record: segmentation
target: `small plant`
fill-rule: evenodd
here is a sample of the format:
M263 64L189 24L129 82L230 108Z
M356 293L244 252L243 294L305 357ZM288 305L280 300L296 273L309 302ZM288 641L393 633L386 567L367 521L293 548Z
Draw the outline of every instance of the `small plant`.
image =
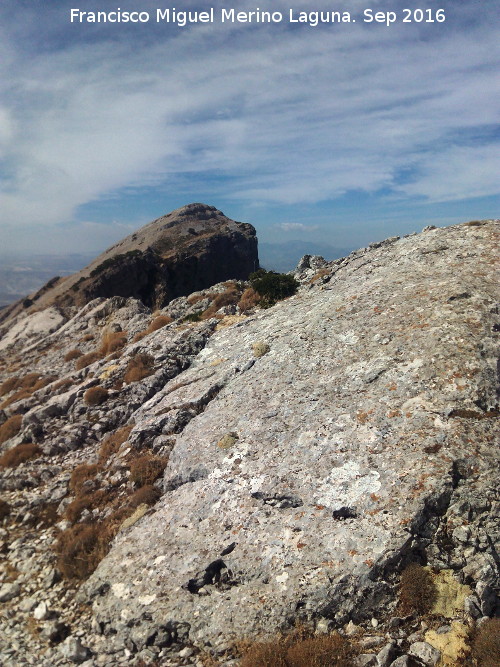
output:
M202 313L201 311L197 311L193 313L191 313L182 318L181 322L197 322L201 321L202 317L201 318Z
M5 442L16 435L21 430L22 420L22 415L17 414L8 418L0 427L0 443Z
M261 305L264 307L269 307L273 305L278 301L293 295L297 291L299 284L293 276L260 269L260 270L250 275L250 280L252 288L261 296Z
M430 572L420 565L416 563L410 563L403 571L401 575L399 596L400 612L406 615L413 613L420 615L424 615L430 612L436 601L437 595L437 591Z
M93 407L98 406L102 404L107 400L109 395L108 390L103 387L99 386L89 388L84 395L84 400L86 404Z
M79 358L83 356L83 354L80 350L76 349L71 349L73 350L68 351L64 357L64 361L67 362L72 361Z
M242 313L244 313L258 305L261 299L260 295L251 287L248 287L243 293L240 300L237 305Z
M138 489L129 499L127 503L127 508L134 510L142 504L154 505L161 496L161 492L155 487L151 485L145 485Z
M130 480L140 487L152 484L162 473L168 463L168 459L163 457L156 457L150 454L144 454L131 462L130 469Z
M24 462L39 456L42 452L38 445L31 443L24 443L6 451L0 458L0 467L8 467L13 468Z
M175 321L171 317L164 315L159 315L152 320L147 328L143 331L136 334L133 340L135 343L142 339L146 336Z
M246 652L241 662L241 667L352 667L356 652L347 639L336 633L331 635L313 636L302 638L294 633L288 636L278 637L273 641L253 644Z
M72 472L69 483L69 490L75 495L79 495L82 491L83 485L89 480L93 479L99 471L99 466L96 464L79 464Z
M98 353L103 357L116 352L122 349L126 345L127 339L127 333L120 331L118 332L107 332L103 334L100 347Z
M129 383L140 381L153 373L154 363L154 359L149 355L145 353L139 353L130 359L127 366L124 377L124 382Z
M479 629L472 643L472 656L477 662L478 667L497 667L500 663L500 618L491 618L484 623Z
M270 351L270 348L268 344L264 342L260 341L258 341L252 345L253 353L256 358L260 358L266 354Z
M105 438L102 443L99 452L99 463L102 463L108 460L113 454L117 453L121 446L127 439L134 425L129 425L120 428L116 431Z
M233 283L229 283L229 285L224 292L217 294L213 300L211 305L202 313L201 318L204 319L209 319L214 316L217 311L222 308L229 305L237 304L240 298L240 295L236 287Z
M78 524L68 529L60 534L56 544L56 552L58 556L57 566L67 579L85 579L94 571L99 563L109 550L109 545L115 533L105 522L95 524Z
M93 351L78 358L75 365L75 370L81 370L86 367L94 363L102 358L102 357L97 351Z

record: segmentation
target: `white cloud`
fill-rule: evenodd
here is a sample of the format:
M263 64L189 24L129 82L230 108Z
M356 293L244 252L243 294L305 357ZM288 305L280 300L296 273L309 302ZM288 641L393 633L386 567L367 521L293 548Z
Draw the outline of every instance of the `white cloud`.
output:
M491 140L464 142L464 137L499 123L497 69L498 29L486 20L464 31L436 25L432 35L418 26L332 26L325 30L305 28L289 32L275 26L205 26L195 30L178 30L173 37L141 43L139 49L127 39L89 43L75 40L59 50L43 50L32 59L19 54L5 33L1 49L0 82L0 205L3 221L18 224L52 224L73 219L77 207L129 187L165 183L181 188L208 175L220 177L213 193L248 201L299 203L331 199L353 190L373 193L383 188L404 197L423 197L431 202L498 194L498 160ZM410 168L412 181L401 184L400 173Z
M282 222L284 223L279 223L275 226L279 229L286 232L310 232L315 231L319 229L319 225L310 225L301 223L291 222Z

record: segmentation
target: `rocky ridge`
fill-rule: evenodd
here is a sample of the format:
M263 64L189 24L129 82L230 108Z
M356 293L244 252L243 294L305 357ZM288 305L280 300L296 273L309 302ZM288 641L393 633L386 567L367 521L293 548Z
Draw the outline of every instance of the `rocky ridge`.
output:
M22 395L16 386L4 395L2 427L21 414L19 428L2 446L4 453L29 442L39 448L38 457L3 470L1 484L7 508L2 529L4 572L0 596L5 617L6 641L0 652L3 665L132 664L138 660L166 665L203 665L209 655L216 664L236 664L234 642L283 630L299 619L322 633L336 628L360 642L358 665L416 665L459 664L452 639L498 612L498 456L497 452L498 392L498 221L481 221L382 241L334 262L305 256L295 273L302 286L297 295L266 310L239 307L245 284L225 283L173 300L153 317L150 308L132 297L99 297L60 322L36 313L26 318L23 348L15 347L17 338L3 337L4 379L38 373L51 382ZM64 580L54 547L61 533L80 525L105 526L122 501L127 510L109 552L83 585ZM413 560L429 566L443 591L433 621L398 613L397 592L400 571ZM126 506L138 489L133 463L146 455L164 464L152 485L156 502ZM90 356L103 339L118 346L75 371L71 351ZM104 461L103 442L126 426L126 438ZM104 489L108 503L89 502L78 514L73 503ZM149 375L127 382L127 371L141 359ZM72 479L73 471L95 465L79 491ZM87 392L99 386L108 392L102 404L90 405ZM151 325L162 316L160 328Z
M71 316L79 308L96 298L117 296L132 297L153 308L163 307L171 300L229 279L244 279L259 267L256 234L252 225L231 220L215 207L193 202L149 223L103 252L83 270L65 278L55 277L35 293L0 312L0 335L6 331L5 322L11 327L16 316L21 327L26 315L46 310L50 307L55 318Z

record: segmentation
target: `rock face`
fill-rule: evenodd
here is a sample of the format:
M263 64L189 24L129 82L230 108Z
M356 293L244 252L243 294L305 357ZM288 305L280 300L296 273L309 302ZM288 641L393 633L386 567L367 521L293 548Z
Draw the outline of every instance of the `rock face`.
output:
M395 618L398 576L404 565L415 560L440 572L446 599L435 613L444 619L477 619L497 613L498 494L499 334L498 285L499 221L481 221L379 242L332 263L311 256L301 262L295 275L303 285L296 295L266 310L221 306L215 317L189 323L184 319L221 302L229 287L223 284L172 301L161 313L173 321L143 335L151 316L146 305L130 297L97 298L64 322L42 343L33 336L16 357L10 341L10 376L24 366L58 376L58 380L4 406L4 427L13 415L23 415L19 429L3 446L6 450L30 441L42 449L41 457L9 469L2 478L3 491L12 508L2 538L16 536L7 558L22 571L14 596L5 588L17 624L41 602L28 575L30 566L47 583L54 527L46 527L47 537L36 541L21 529L45 502L56 506L59 529L68 529L68 506L74 498L67 482L76 464L96 464L88 489L131 495L136 486L126 465L131 456L153 454L169 461L154 484L159 501L138 507L114 538L108 554L78 590L56 579L49 585L65 594L73 619L60 609L62 656L76 640L66 636L79 629L79 646L91 651L96 664L119 664L136 655L143 660L162 659L165 665L197 664L198 651L208 651L222 664L237 639L273 634L301 620L315 624L318 631L356 624L388 628L388 637L365 637L366 656L358 664L436 664L443 646L418 626L408 638L397 629L406 620ZM89 353L103 332L126 332L130 339L118 355L102 356L76 372L65 356L78 340L80 352ZM102 441L128 424L127 442L102 462ZM150 375L135 382L123 379L137 355L149 355ZM91 505L74 522L103 525L113 508ZM91 406L84 397L97 385L109 391L104 405ZM92 618L78 605L92 604ZM48 648L47 664L59 664Z
M232 221L215 207L195 202L176 210L146 225L107 250L94 260L88 267L64 280L54 279L26 301L32 305L23 307L21 303L15 304L2 312L1 321L20 312L29 312L33 309L39 310L53 304L65 310L74 305L81 306L98 297L122 296L139 298L146 306L162 307L174 298L200 290L222 281L232 279L244 279L259 267L256 234L253 225Z

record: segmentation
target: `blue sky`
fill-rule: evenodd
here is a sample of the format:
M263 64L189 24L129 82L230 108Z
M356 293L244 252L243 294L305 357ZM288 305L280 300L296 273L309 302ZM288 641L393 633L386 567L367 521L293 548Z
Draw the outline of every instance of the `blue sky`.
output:
M255 224L260 240L275 242L297 239L320 241L336 246L358 246L396 234L408 233L428 224L446 225L475 218L499 217L500 163L500 24L497 0L427 2L368 2L352 0L343 4L304 2L178 2L170 5L152 0L129 1L3 0L0 6L0 234L3 251L82 252L101 250L139 226L188 202L200 201L217 206L230 217ZM109 11L120 8L155 12L156 8L199 9L229 7L282 11L285 19L281 24L200 24L182 28L174 25L70 24L70 9ZM288 24L288 10L349 10L357 22L314 27ZM443 23L402 23L403 7L445 10ZM394 10L399 20L391 26L363 22L364 8Z

